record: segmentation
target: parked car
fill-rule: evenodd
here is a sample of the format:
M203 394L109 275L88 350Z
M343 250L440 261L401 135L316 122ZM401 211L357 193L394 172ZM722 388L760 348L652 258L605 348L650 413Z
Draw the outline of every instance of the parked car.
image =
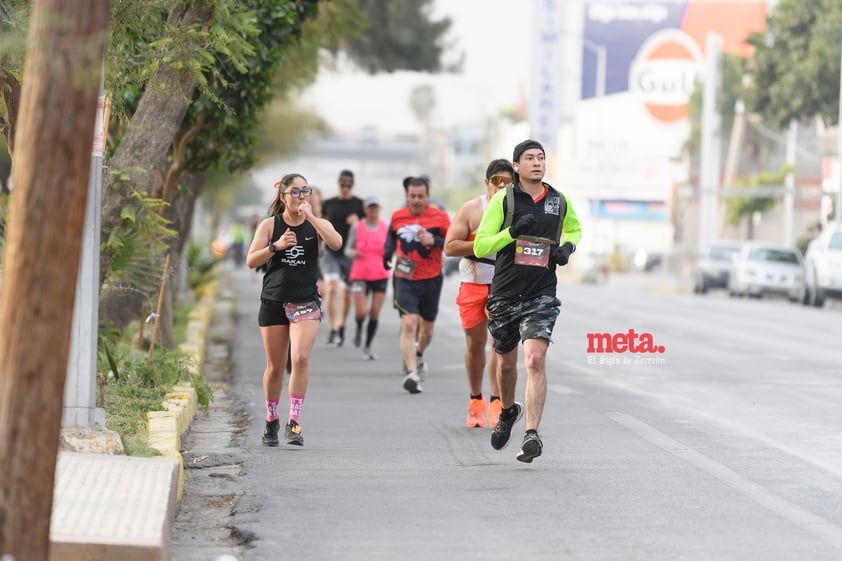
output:
M636 270L643 272L649 272L655 269L661 265L663 260L663 252L648 251L644 249L640 249L635 252L633 260L633 265Z
M733 270L729 278L728 291L730 296L741 296L762 297L769 294L785 295L792 302L801 302L804 294L804 267L802 254L796 247L762 242L746 242L734 259Z
M842 227L835 224L828 224L816 238L809 243L805 256L805 293L804 304L819 307L823 306L826 298L842 298Z
M721 240L713 243L707 252L698 259L693 273L695 293L702 294L713 288L727 288L729 280L733 267L735 255L739 253L743 243L735 241Z

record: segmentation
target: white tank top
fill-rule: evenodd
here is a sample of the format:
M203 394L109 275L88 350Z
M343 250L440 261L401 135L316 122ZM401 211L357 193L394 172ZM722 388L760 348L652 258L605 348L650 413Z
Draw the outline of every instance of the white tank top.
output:
M491 284L494 272L494 264L487 262L478 261L474 258L463 257L459 263L459 272L461 282L477 284ZM483 215L487 207L487 198L484 193L481 198ZM481 258L485 261L489 261L493 262L496 258L496 254L491 254ZM473 240L476 233L476 229L469 234L469 239Z

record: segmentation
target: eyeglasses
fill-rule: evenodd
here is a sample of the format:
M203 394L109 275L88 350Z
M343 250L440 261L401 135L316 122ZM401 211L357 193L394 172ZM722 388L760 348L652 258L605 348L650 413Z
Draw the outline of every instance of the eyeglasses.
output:
M340 182L339 185L342 188L346 188L350 189L353 187L353 183Z
M512 182L512 178L502 176L495 175L489 178L489 182L496 186L501 187L507 184Z
M307 187L302 189L294 188L288 190L283 194L286 194L296 198L301 196L308 197L312 194L312 187Z

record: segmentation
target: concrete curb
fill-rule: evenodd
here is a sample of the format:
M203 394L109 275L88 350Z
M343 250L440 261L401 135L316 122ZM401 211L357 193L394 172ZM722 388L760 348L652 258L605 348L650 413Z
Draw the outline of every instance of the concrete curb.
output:
M179 464L176 503L181 503L184 486L184 469L181 451L181 437L189 428L198 410L198 398L195 390L188 382L173 387L171 392L166 395L162 405L166 411L147 412L147 428L149 445L163 456L176 460ZM206 350L205 340L212 316L214 306L218 293L219 281L214 281L207 288L199 301L190 314L186 331L186 341L179 346L179 350L195 359L196 368L201 369L204 362Z

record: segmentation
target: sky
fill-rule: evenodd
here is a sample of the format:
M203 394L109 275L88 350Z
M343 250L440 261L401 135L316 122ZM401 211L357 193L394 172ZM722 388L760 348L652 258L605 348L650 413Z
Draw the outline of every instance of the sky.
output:
M427 84L434 86L436 105L433 117L436 123L449 125L471 122L488 114L495 114L502 108L516 106L525 88L529 69L529 29L533 0L435 0L433 20L449 16L453 21L449 37L465 55L464 72L460 75L434 75L406 72L372 76L354 71L322 71L315 84L302 97L339 131L373 127L380 133L416 132L420 126L409 108L409 95L414 87Z

